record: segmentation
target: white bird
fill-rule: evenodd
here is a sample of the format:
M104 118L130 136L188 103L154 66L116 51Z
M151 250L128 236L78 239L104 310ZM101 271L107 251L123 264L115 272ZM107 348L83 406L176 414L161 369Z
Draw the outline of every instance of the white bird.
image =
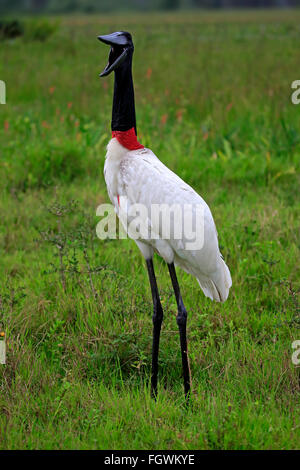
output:
M150 149L143 147L137 140L132 70L133 43L130 33L123 31L97 37L103 42L111 46L108 63L101 76L105 76L114 71L115 77L112 117L112 138L108 144L104 172L109 197L124 227L134 239L146 261L152 294L154 311L153 316L153 336L151 388L153 396L157 396L158 354L160 333L163 315L152 259L155 251L167 262L178 308L177 323L179 328L183 370L185 394L188 398L190 391L190 373L188 360L186 332L187 313L183 303L174 265L178 265L187 272L195 276L205 296L218 302L223 302L227 299L232 282L229 270L220 253L216 228L210 209L204 200L187 184L161 162ZM128 228L135 217L132 210L138 204L146 210L139 216L139 224L135 224L135 232ZM155 211L163 206L178 209L174 213L170 210L171 217L157 217ZM199 244L195 247L187 244L191 242L185 231L189 221L194 230L194 241ZM170 230L167 238L165 235L166 228ZM123 221L127 215L127 226ZM166 227L168 221L170 226Z

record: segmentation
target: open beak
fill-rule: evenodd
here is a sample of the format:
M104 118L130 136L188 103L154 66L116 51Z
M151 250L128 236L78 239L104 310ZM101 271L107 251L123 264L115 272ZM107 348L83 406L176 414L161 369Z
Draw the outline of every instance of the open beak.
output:
M123 35L119 33L114 33L102 36L98 36L98 39L104 43L111 46L108 62L104 70L98 76L102 77L106 76L116 69L123 63L127 56L130 45L127 38Z

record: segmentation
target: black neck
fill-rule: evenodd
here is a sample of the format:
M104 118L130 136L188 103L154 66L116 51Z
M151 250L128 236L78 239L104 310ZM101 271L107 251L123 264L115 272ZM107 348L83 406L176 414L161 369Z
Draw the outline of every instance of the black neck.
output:
M114 91L111 127L113 131L126 131L134 127L136 134L136 119L135 115L134 92L132 74L132 52L127 60L118 68L115 70Z

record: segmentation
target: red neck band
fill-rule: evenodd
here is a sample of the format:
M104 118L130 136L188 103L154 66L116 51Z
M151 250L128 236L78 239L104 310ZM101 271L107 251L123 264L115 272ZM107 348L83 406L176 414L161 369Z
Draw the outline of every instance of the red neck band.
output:
M136 136L134 127L132 127L132 128L126 131L112 131L112 136L113 138L117 138L118 141L121 145L129 150L135 150L144 148L144 146L139 143Z

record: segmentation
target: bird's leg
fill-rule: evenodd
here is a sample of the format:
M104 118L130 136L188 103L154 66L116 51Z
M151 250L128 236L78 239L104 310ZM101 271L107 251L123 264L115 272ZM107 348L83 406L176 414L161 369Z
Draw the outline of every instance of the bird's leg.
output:
M160 300L152 259L146 260L152 295L153 303L153 335L152 358L152 365L151 388L151 393L154 398L156 398L157 392L158 360L159 345L161 326L163 318L163 312Z
M182 361L184 384L185 395L187 399L189 399L191 378L190 377L190 370L188 358L187 343L186 329L187 319L187 313L182 299L178 282L175 269L174 263L170 263L172 264L168 264L169 271L175 295L178 309L178 314L176 318L179 329L181 349Z

